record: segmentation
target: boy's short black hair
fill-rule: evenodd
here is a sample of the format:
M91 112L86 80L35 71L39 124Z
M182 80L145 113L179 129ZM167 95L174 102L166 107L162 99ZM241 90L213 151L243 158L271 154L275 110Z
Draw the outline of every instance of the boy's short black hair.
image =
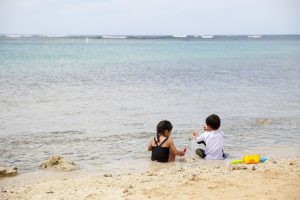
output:
M215 130L219 129L220 125L221 125L221 121L218 115L214 114L211 115L206 118L206 125L210 126L211 128Z

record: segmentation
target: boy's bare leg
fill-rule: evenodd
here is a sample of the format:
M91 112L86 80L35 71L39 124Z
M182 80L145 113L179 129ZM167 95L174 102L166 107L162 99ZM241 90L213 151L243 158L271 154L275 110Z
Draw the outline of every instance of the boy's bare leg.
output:
M201 158L205 158L206 157L205 152L204 150L199 148L198 150L197 148L195 153L201 157Z

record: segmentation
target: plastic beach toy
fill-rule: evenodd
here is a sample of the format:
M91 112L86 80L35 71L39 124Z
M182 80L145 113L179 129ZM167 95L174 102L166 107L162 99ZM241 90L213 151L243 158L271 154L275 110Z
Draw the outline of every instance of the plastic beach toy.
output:
M233 160L229 163L232 164L238 164L243 163L243 160Z
M261 163L263 163L269 159L265 157L261 157L260 160Z
M183 150L184 154L186 151L186 146ZM181 156L180 155L180 157L181 157Z
M256 164L260 162L260 155L256 154L255 155L245 156L243 158L243 162L247 164Z
M261 162L262 163L263 163L269 159L265 157L260 157L260 155L256 154L254 155L244 156L242 160L234 160L229 163L232 164L238 164L242 163L249 164L256 164Z

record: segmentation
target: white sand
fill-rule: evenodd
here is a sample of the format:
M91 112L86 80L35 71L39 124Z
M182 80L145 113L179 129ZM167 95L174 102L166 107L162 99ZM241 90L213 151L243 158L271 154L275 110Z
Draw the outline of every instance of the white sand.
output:
M238 170L232 170L232 166L219 162L207 164L202 166L191 160L186 165L166 164L156 164L148 172L122 175L113 175L113 177L93 176L80 177L70 176L59 176L60 178L36 177L25 181L24 185L15 184L7 179L0 181L0 199L221 199L300 199L300 159L295 159L271 160L263 164L251 165L241 165L237 166ZM241 168L247 167L247 169Z

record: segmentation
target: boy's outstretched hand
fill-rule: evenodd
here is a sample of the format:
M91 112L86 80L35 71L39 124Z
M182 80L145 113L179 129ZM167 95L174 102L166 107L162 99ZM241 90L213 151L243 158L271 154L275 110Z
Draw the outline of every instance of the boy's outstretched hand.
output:
M193 136L196 137L198 137L198 131L193 130L195 131L193 131Z

